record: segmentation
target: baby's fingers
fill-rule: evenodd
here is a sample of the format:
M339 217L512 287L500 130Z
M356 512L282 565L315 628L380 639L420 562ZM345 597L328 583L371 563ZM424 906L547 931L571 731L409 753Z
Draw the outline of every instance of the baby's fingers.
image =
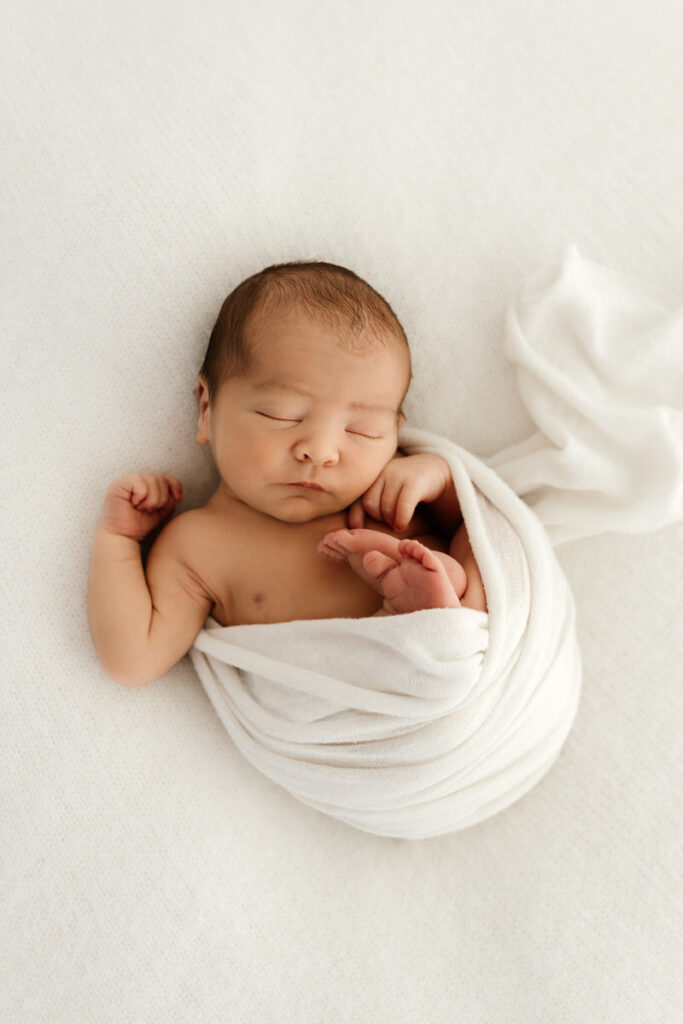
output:
M134 484L134 488L131 497L132 504L140 511L150 511L159 507L161 490L156 477L151 474L146 474L141 476L140 480Z
M152 511L171 508L176 500L180 500L182 489L179 481L164 474L141 474L134 478L132 491L130 499L135 508L141 511Z
M347 519L349 529L359 528L363 528L365 523L365 516L362 499L358 499L349 507Z
M136 508L140 507L149 498L150 492L150 480L148 476L141 474L137 474L123 481L124 486L127 484L128 498L131 504Z
M394 480L389 480L385 485L381 497L381 518L398 533L404 530L409 524L416 504L414 488L409 484Z
M384 479L380 476L359 500L365 513L378 522L382 520L382 498L384 487Z
M172 514L174 510L175 506L175 500L172 495L169 495L164 505L159 508L158 511L161 517L164 518Z
M401 489L395 504L393 524L395 532L401 532L407 528L412 518L419 499L417 491L408 484L406 484Z
M182 484L178 479L166 473L165 478L168 483L171 493L175 501L181 501L182 497Z

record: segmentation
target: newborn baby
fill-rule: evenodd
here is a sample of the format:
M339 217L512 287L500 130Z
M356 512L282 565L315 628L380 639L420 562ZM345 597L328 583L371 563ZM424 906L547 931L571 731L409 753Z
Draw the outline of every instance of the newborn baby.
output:
M224 301L197 380L199 415L196 441L209 446L221 482L204 506L177 515L160 530L143 568L140 541L167 520L183 493L179 480L165 473L135 473L120 478L108 488L92 551L88 595L88 618L97 653L106 672L121 684L140 685L160 677L186 654L209 614L223 626L309 619L400 614L427 608L487 608L483 585L467 536L447 463L439 456L425 453L407 456L397 448L399 430L405 420L401 407L411 380L411 359L405 332L387 302L352 271L321 261L271 266L241 283Z

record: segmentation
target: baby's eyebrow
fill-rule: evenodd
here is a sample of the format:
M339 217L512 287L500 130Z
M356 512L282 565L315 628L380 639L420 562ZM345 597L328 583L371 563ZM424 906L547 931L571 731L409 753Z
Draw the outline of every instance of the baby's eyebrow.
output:
M302 388L295 383L273 378L263 382L259 382L254 385L254 389L259 390L286 391L293 392L308 397L314 397L312 393ZM386 411L396 416L396 409L379 404L353 402L349 404L349 408L357 409Z

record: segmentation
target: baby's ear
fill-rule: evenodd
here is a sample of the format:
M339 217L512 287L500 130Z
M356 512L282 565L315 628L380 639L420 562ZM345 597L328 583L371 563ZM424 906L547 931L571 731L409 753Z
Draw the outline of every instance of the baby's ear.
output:
M199 373L195 387L195 394L201 406L202 397L208 398L208 385L206 379Z
M199 413L196 437L196 441L200 444L207 444L208 438L209 391L206 380L200 375L197 380L195 391L198 400L199 408Z

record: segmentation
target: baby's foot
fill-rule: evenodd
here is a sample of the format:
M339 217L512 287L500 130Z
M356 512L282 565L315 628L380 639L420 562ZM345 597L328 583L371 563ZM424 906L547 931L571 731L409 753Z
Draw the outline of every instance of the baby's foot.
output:
M371 551L380 552L398 561L398 540L382 532L358 528L358 529L340 529L329 532L319 543L317 551L332 561L347 562L359 576L379 593L383 595L383 588L378 578L365 570L363 564L364 556Z
M418 541L410 539L398 540L378 531L357 529L333 531L325 536L318 547L318 552L338 561L347 560L354 570L384 596L384 611L399 614L430 608L460 607L460 598L466 589L467 577L461 564L445 553L432 551Z
M466 577L462 566L450 556L440 552L435 552L415 540L405 539L398 542L398 549L401 560L398 564L392 559L380 552L372 551L363 558L364 569L382 583L385 610L398 614L430 608L451 608L460 607L458 588L463 594L466 584Z

